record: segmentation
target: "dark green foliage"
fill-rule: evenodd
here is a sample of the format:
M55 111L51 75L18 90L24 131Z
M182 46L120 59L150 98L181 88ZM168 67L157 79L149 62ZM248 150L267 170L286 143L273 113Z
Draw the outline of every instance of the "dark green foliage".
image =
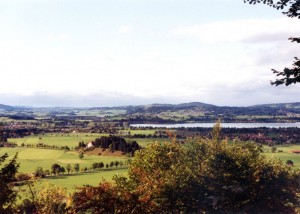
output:
M74 171L78 173L80 168L79 164L74 164Z
M294 164L292 160L287 160L286 163L286 165L293 166Z
M299 83L300 81L300 60L296 57L295 56L295 60L292 66L294 67L290 68L284 68L284 70L282 71L278 71L274 69L272 69L273 73L277 75L275 76L282 76L285 78L278 79L273 82L271 82L271 84L275 84L277 86L283 84L284 84L287 86L291 84Z
M16 162L17 158L17 153L13 158L13 159L8 161L8 162L5 166L0 169L0 213L13 213L13 207L16 201L17 193L17 192L13 190L13 187L12 182L15 181L15 176L20 165ZM0 157L0 166L5 162L9 155L5 154L1 156Z
M292 17L300 18L300 12L299 14L300 6L300 1L298 0L275 0L277 1L271 0L244 0L244 2L247 2L251 4L262 3L266 4L278 10L286 9L284 8L288 7L288 10L283 12L283 14L287 15L289 17L294 18Z
M106 149L110 149L111 151L115 151L115 150L124 152L125 153L129 153L134 154L135 151L140 149L140 147L136 141L126 142L126 140L124 138L116 136L111 135L107 137L105 136L104 136L100 138L96 138L94 144L95 147Z
M69 174L72 168L70 164L69 163L66 167L66 169L68 173Z
M53 164L51 167L51 173L55 175L58 175L61 171L61 166L58 164Z
M37 167L35 171L35 177L45 177L45 173L42 167Z
M299 171L295 171L276 160L268 160L263 156L261 147L253 143L235 142L230 144L225 140L220 140L220 124L214 127L212 139L191 139L184 144L170 143L151 143L144 149L137 151L129 167L129 178L116 176L113 183L103 182L97 187L82 187L73 195L74 207L75 211L90 212L112 213L224 213L297 213L299 201Z
M80 153L79 156L80 159L83 159L84 158L84 154L82 153Z
M7 136L6 132L0 132L0 142L7 142Z

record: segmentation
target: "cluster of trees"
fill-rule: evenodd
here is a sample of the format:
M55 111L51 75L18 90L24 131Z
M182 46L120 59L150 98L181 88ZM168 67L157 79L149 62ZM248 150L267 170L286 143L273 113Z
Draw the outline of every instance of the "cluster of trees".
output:
M21 147L34 148L50 149L60 150L64 150L68 151L71 149L67 146L63 146L49 145L43 143L33 144L26 144L22 143L21 146Z
M68 196L64 190L54 186L44 187L36 194L32 194L19 205L15 206L16 198L16 192L12 191L10 183L17 170L16 157L7 165L1 169L0 173L1 178L0 213L20 212L35 213L161 213L206 213L215 212L254 213L268 213L272 212L283 213L294 213L299 212L300 197L299 192L299 172L277 160L270 160L261 154L261 149L257 144L240 142L229 143L220 137L220 126L218 123L213 130L211 139L194 139L184 144L178 144L175 140L171 143L151 143L144 149L138 150L130 163L128 177L116 175L112 182L103 181L97 186L88 186L78 187L72 195ZM29 187L29 193L35 193L34 187ZM4 156L0 159L2 163L8 156ZM54 171L59 167L53 166Z
M66 171L68 174L72 171L74 171L78 173L80 169L80 165L78 164L74 164L73 168L71 165L72 164L67 164L66 167L60 165L55 163L54 165L53 163L50 170L46 169L45 171L42 167L37 167L34 174L35 174L35 177L43 177L41 178L51 175L55 175L64 174Z
M263 128L222 128L222 137L230 139L228 140L233 140L237 138L243 141L253 141L257 143L269 145L286 144L291 144L300 142L300 137L299 128L267 128L261 127ZM204 137L211 138L211 128L204 128L200 127L194 128L187 128L181 127L183 128L177 128L175 133L178 139L185 139L188 137Z
M127 141L123 138L118 136L111 135L109 136L103 136L100 138L96 138L93 144L96 148L109 149L113 151L118 150L118 151L122 151L124 153L129 153L133 155L135 151L139 150L141 148L137 142L136 141L132 141L126 142Z
M38 134L36 133L41 133L38 129L32 128L19 128L15 129L11 128L9 129L5 129L0 132L0 136L5 136L6 140L8 138L20 138L22 137L31 135L33 133Z
M3 142L1 143L6 142L7 142L7 137L6 132L0 132L0 142Z
M73 203L72 208L75 212L108 213L195 213L216 212L267 213L273 212L296 213L300 201L298 180L299 172L293 170L279 161L266 159L261 153L261 148L257 145L252 143L236 142L232 144L220 139L220 127L216 126L213 132L213 138L193 140L187 144L165 143L154 143L149 145L144 149L137 151L129 167L129 178L115 175L113 183L107 182L102 182L96 187L88 186L80 187L72 196Z
M55 176L66 173L70 174L70 172L74 172L78 173L80 171L84 172L90 170L100 169L107 168L105 169L116 167L121 167L125 164L127 164L127 162L123 163L122 161L111 161L110 163L96 162L92 164L90 168L86 167L80 168L80 164L74 164L73 166L70 164L65 165L67 166L62 166L56 163L51 166L50 170L48 169L43 169L42 167L38 167L35 169L34 176L37 178L43 178L50 175L54 175ZM31 178L30 176L22 173L17 173L17 178L13 181L25 181Z
M96 162L92 164L91 168L94 169L103 169L104 167L107 168L111 167L111 168L115 166L116 167L120 166L121 167L125 164L121 161L111 161L109 165L108 163L104 164L103 162L96 163Z
M16 143L6 142L1 142L0 140L0 147L15 147L18 145Z

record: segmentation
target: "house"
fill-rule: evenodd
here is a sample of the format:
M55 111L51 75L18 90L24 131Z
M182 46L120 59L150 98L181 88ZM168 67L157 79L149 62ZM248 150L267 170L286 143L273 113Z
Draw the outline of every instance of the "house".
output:
M88 143L86 147L88 149L94 147L94 142L92 141Z

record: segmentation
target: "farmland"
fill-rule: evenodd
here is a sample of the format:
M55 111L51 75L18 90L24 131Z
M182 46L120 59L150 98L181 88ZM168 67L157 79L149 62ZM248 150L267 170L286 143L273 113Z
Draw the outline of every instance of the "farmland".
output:
M219 118L223 121L248 121L252 122L261 121L298 121L297 114L281 115L271 115L267 112L276 107L262 107L245 109L225 108L227 114L222 114L222 108L195 103L177 106L169 105L156 105L133 107L81 109L71 108L38 108L3 111L0 120L0 147L0 156L7 153L11 159L17 152L20 165L18 172L32 174L39 168L50 171L52 166L57 164L65 169L69 164L72 168L70 172L62 172L57 175L52 173L41 179L42 182L48 182L66 188L70 194L76 186L88 185L96 185L103 179L110 181L116 173L127 176L128 167L127 162L130 158L128 153L122 155L120 151L100 150L85 151L84 149L78 150L79 142L86 144L104 136L116 136L124 138L128 142L137 142L142 148L152 142L171 142L172 136L182 143L189 137L210 138L211 128L181 128L175 129L130 127L132 123L149 121L157 123L173 122L188 122L215 121ZM250 129L237 129L223 128L222 133L224 138L228 138L231 143L237 136L240 140L255 142L263 145L263 154L268 158L278 158L285 164L288 159L294 162L294 169L300 169L300 155L291 153L292 150L300 150L299 142L300 136L297 128L283 129L268 129L264 128ZM93 169L92 164L101 162L106 166L100 169ZM122 166L109 165L113 162L122 162ZM75 172L74 168L75 164L79 164L79 171ZM273 146L276 146L276 151L272 152ZM78 156L83 151L83 157ZM252 110L256 113L251 115Z
M115 161L121 161L125 163L128 158L125 156L112 156L90 155L84 155L84 158L80 159L77 150L66 151L59 149L53 149L31 148L21 147L21 143L35 145L41 143L58 146L68 146L72 148L78 145L79 140L80 141L88 142L93 140L97 137L104 136L104 134L78 133L62 134L51 134L47 134L27 136L23 138L10 139L7 141L17 143L18 146L14 148L10 148L4 147L0 149L0 156L6 153L12 158L18 152L18 161L20 165L19 171L25 173L33 173L38 167L42 167L44 169L51 169L52 164L58 164L65 167L69 164L72 166L75 164L79 164L81 170L77 173L71 172L69 176L66 172L65 174L56 176L49 176L43 180L53 184L65 187L70 192L74 191L75 186L81 186L86 184L93 185L97 185L102 179L111 180L114 174L118 173L126 176L127 172L127 166L125 165L121 168L114 167L100 170L91 170L91 165L96 162L96 163L103 162L105 165ZM292 150L300 150L300 145L290 145L288 146L277 146L276 152L272 153L271 150L272 147L268 146L263 146L263 154L267 156L267 158L278 158L284 163L288 160L292 160L294 163L294 168L300 169L300 155L291 153ZM129 140L137 140L142 146L146 146L149 143L156 141L162 142L169 141L168 139L156 138L132 138ZM141 130L132 130L132 134L153 134L154 130L145 130L144 132ZM83 171L84 167L88 170Z

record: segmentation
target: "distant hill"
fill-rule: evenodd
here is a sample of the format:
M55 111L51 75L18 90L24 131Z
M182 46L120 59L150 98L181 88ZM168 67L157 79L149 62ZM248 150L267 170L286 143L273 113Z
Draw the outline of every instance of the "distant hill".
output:
M127 114L159 114L164 112L168 112L187 111L196 113L196 112L205 114L218 115L271 115L279 115L296 114L300 114L300 102L290 103L267 104L250 106L245 107L225 106L219 106L198 102L189 102L191 103L173 104L154 104L146 105L130 106L108 107L91 108L91 110L125 110Z
M300 108L300 102L295 102L293 103L281 103L269 104L255 105L252 107L264 107L279 108Z
M66 114L69 116L76 116L78 112L92 110L99 111L99 114L122 115L126 115L131 118L130 116L142 118L143 120L147 119L151 116L153 120L157 120L158 117L164 120L178 120L186 121L184 120L201 121L204 117L206 121L213 120L220 117L225 118L233 118L239 116L262 116L266 117L283 116L300 118L300 102L288 103L280 103L256 105L246 107L224 106L220 106L199 102L189 102L191 103L173 104L160 104L156 103L147 105L139 105L135 106L131 105L126 106L106 107L78 108L75 107L71 108L55 107L41 108L27 107L25 108L0 104L0 110L11 111L19 111L28 114L33 114L40 111L47 112L52 115Z
M11 111L15 110L15 108L11 106L2 104L0 104L0 110Z

